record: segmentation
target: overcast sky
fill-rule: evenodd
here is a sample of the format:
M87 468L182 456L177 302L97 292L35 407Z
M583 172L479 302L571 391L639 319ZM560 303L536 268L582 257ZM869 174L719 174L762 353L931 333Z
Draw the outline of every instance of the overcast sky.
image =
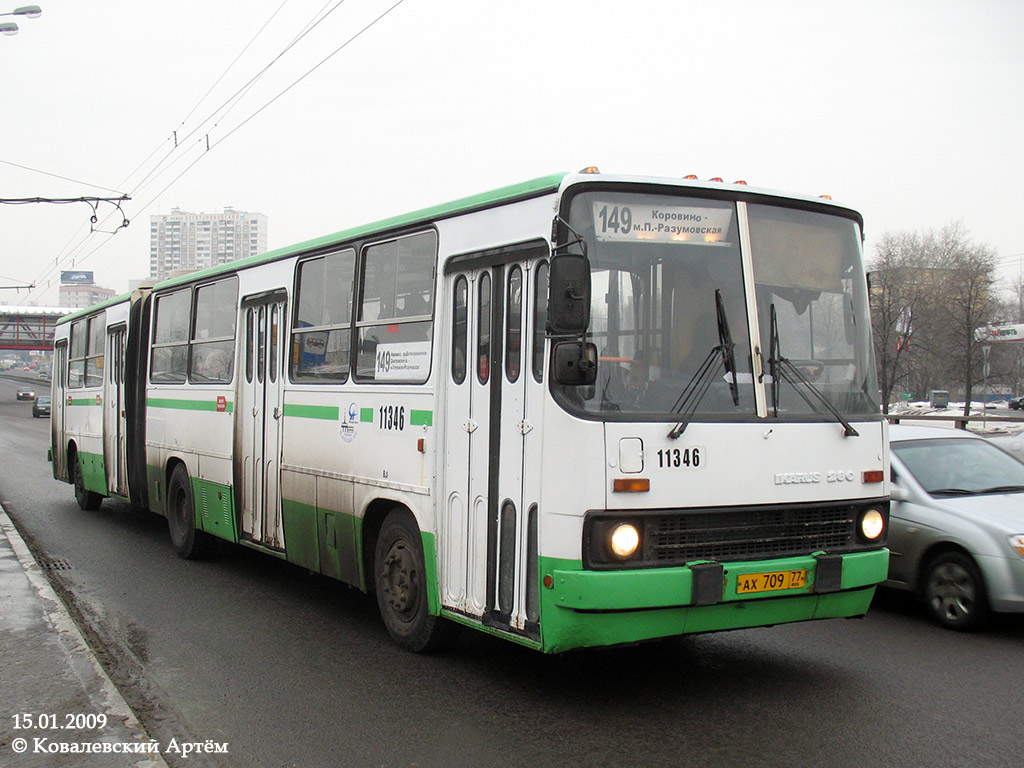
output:
M0 286L37 283L34 292L0 290L0 303L56 304L60 269L94 270L99 284L124 292L130 279L149 276L149 216L181 209L217 213L227 206L268 215L270 248L538 176L595 165L607 172L747 180L751 185L831 197L865 215L868 259L883 232L937 228L962 220L972 239L996 249L1003 277L1016 278L1024 258L1020 182L1024 174L1024 1L835 2L636 0L373 0L119 1L41 0L42 18L16 20L22 31L0 41L0 198L131 195L123 210L131 225L115 234L89 233L90 209L84 205L0 205ZM124 217L108 205L100 205L98 227L111 232ZM321 23L289 49L300 32L322 17ZM5 0L0 12L13 10L21 0Z

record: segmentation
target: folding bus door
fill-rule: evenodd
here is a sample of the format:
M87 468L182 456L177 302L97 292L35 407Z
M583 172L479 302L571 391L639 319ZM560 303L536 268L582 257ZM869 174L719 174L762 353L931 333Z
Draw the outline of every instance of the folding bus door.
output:
M454 610L482 618L485 623L522 632L537 616L527 596L536 579L528 574L528 564L536 562L536 526L531 532L530 509L534 509L534 483L523 480L527 451L540 442L527 415L531 361L526 343L533 274L530 261L547 248L525 247L467 259L465 269L450 267L444 281L450 339L446 355L445 482L445 508L440 522L442 603Z
M51 373L52 379L51 420L51 441L54 478L65 480L69 480L66 452L66 440L64 432L64 417L66 405L67 385L68 346L67 341L62 341L56 345Z
M122 324L108 329L107 339L106 369L104 373L104 459L108 492L123 496L128 496L126 454L125 384L124 376L126 327Z
M275 550L283 550L285 545L280 492L281 417L283 400L284 320L286 313L286 293L281 291L244 298L241 303L241 326L244 330L238 398L239 409L236 418L235 450L236 484L240 489L242 538Z

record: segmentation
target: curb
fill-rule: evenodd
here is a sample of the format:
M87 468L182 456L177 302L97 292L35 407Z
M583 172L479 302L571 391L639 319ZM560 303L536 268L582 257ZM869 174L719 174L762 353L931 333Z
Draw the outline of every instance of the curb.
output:
M44 606L43 612L69 659L72 669L85 688L99 691L94 701L100 711L123 723L130 735L140 742L154 741L147 733L96 658L81 632L29 550L4 508L0 504L0 531L6 537L28 580ZM167 764L159 753L148 755L143 759L126 763L137 768L167 768Z

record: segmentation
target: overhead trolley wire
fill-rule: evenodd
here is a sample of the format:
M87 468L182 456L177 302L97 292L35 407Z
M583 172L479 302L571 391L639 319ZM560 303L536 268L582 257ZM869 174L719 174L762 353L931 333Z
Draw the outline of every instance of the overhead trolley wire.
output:
M324 14L328 0L300 33L262 69L211 113L172 148L145 177L132 187L130 194L134 195L169 171L171 167L183 158L179 158L166 165L167 161L175 151L184 146L185 141L198 133L208 123L215 118L222 120L238 102L266 72L300 41L346 1L340 0ZM402 4L405 0L398 0L312 67L232 128L223 136L210 145L207 133L206 149L190 163L154 196L132 215L136 218L144 213L172 186L191 170L209 151L221 144L335 56ZM112 233L94 248L80 258L76 256L84 247L93 233L89 232L66 256L58 256L37 281L38 286L47 277L58 270L62 262L71 260L72 264L80 264L93 255L113 237ZM286 4L286 0L271 16L204 96L182 121L182 126L226 74ZM170 138L163 142L126 178L126 182L146 164ZM191 145L190 149L203 144L203 137ZM101 227L113 212L100 223Z
M45 279L59 270L63 262L71 261L73 264L77 254L85 247L94 231L90 232L73 246L71 252L65 253L74 241L76 241L85 225L81 224L75 231L58 253L53 263L44 270L34 283L41 289L51 287L52 280L43 285ZM189 118L223 79L287 3L288 0L283 1L213 84L182 120L179 124L179 128L186 123ZM144 186L146 181L154 174L158 177L168 170L170 166L160 170L162 165L166 165L168 160L181 145L179 141L132 190L132 194ZM304 28L274 60L275 62L307 32L321 22L326 15L318 20L330 0L306 23ZM169 136L164 141L160 142L146 158L123 179L122 185L126 184L173 138ZM206 120L199 124L197 130L216 115L225 105L238 96L237 92L216 110ZM114 213L112 210L98 225L102 228ZM87 258L97 249L93 249L83 258ZM266 71L274 62L272 61L260 74ZM340 0L332 11L345 0ZM259 75L249 82L251 83L258 79ZM109 236L101 245L109 241ZM177 162L172 160L171 166Z

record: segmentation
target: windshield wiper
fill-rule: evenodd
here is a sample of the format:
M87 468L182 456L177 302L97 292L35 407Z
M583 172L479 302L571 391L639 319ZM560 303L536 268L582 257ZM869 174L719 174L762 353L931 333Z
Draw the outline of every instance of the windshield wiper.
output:
M774 416L778 417L780 379L785 379L812 410L821 413L820 408L808 397L807 393L811 394L822 405L827 409L844 428L844 436L849 437L860 435L832 404L803 374L790 360L781 355L778 325L775 305L773 302L770 306L770 341L769 364L772 381L772 391ZM807 394L797 385L802 384L806 388Z
M1005 493L1024 492L1024 486L1020 485L1001 485L1003 486L998 486L987 488L978 492L982 494L997 493Z
M944 488L940 489L930 490L929 493L934 496L935 495L975 495L981 493L981 491L958 488Z
M684 413L684 418L666 435L671 439L676 440L685 430L712 383L714 374L718 367L715 362L716 357L721 357L721 364L725 369L732 399L735 406L739 404L734 347L720 289L715 289L715 297L719 344L712 349L697 371L684 388L681 394L673 406L672 411Z

